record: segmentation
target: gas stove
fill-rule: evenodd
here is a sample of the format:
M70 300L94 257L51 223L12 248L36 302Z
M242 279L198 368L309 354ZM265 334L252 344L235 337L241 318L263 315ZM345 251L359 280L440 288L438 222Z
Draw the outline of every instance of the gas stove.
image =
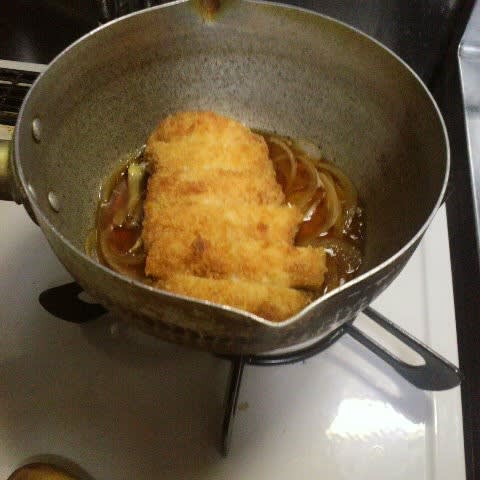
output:
M4 380L0 395L0 444L0 475L5 478L19 465L32 461L51 461L79 474L81 478L205 478L212 479L279 478L336 478L403 479L407 477L431 479L466 479L460 388L434 393L416 389L347 335L316 355L296 364L265 368L246 365L233 414L234 420L228 458L221 454L222 423L232 371L231 361L147 337L108 313L88 323L67 323L48 313L39 303L39 296L47 290L72 281L22 207L0 201L0 216L8 227L0 238L0 317L4 332L0 339L0 375ZM398 279L375 302L373 307L457 365L458 361L455 312L446 209L442 206L420 246ZM0 62L0 67L15 73L16 78L0 79L0 89L27 88L33 72L45 69L43 64ZM354 323L401 358L415 364L419 359L362 315ZM0 127L0 139L9 137L11 126Z
M226 390L230 373L230 362L208 354L161 342L137 332L110 313L85 324L67 323L44 311L37 298L46 289L72 281L51 251L42 234L20 206L0 202L0 216L8 227L0 238L0 294L2 333L0 341L0 409L3 413L0 431L0 476L5 479L18 465L34 460L48 460L61 465L79 464L92 478L193 478L224 479L267 478L335 478L401 479L410 478L465 479L460 389L431 393L416 389L352 339L344 337L321 353L299 364L266 368L245 366L229 453L225 459L219 451ZM441 209L406 269L384 294L373 306L453 362L458 363L445 208ZM375 331L364 317L355 322L403 358L410 359L409 352L401 351L395 341Z

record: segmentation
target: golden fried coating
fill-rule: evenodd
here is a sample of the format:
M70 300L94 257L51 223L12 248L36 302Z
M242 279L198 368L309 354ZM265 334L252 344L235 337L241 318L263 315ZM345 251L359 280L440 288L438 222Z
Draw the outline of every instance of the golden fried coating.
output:
M190 245L192 241L201 236L201 232L208 232L209 242L223 243L228 242L244 242L250 239L260 241L267 245L275 243L286 243L291 246L303 215L295 208L286 208L274 205L254 205L247 209L243 203L236 203L226 207L220 203L205 204L204 202L193 203L189 204L188 201L175 203L171 202L155 201L149 202L144 208L147 227L144 233L143 238L147 248L165 232L179 233L184 232L189 238L185 240L185 245ZM186 231L184 225L190 226Z
M146 263L146 274L158 278L166 278L174 273L182 273L211 278L233 279L237 278L285 286L311 288L319 288L323 283L325 256L323 249L308 247L294 247L285 243L277 244L252 240L247 237L240 241L231 241L218 232L205 232L201 234L180 229L165 229L157 232L157 236L149 248Z
M170 170L162 167L162 172L152 176L150 182L150 188L155 194L154 201L160 201L164 199L171 203L177 201L182 204L187 203L210 202L217 201L218 203L231 205L237 203L259 205L282 205L285 200L283 193L275 179L269 176L261 176L254 172L248 171L237 171L222 169L215 169L214 173L210 169L178 170Z
M317 288L322 285L326 269L324 249L294 246L294 238L303 215L297 208L286 205L284 195L275 177L275 173L264 139L236 121L210 112L184 112L170 116L161 123L148 139L145 153L152 172L149 180L144 208L143 238L147 254L145 274L158 280L161 287L171 291L241 308L272 320L283 320L297 312L309 302L309 295L289 287Z
M311 301L311 297L303 291L269 284L264 284L242 280L223 280L176 274L170 277L164 282L158 282L158 287L180 294L195 297L249 311L259 316L274 321L280 321L290 317L302 309Z

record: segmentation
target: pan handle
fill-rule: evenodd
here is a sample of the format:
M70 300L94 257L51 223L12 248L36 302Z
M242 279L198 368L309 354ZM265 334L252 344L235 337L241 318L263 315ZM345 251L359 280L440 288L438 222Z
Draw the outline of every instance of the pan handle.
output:
M31 206L28 200L24 189L19 179L14 167L13 156L13 141L9 140L0 139L0 200L13 201L18 204L22 204L30 217L34 223L38 224Z
M373 321L421 356L425 363L418 366L408 364L392 354L382 346L351 323L345 326L346 332L391 366L399 374L416 387L425 390L437 391L450 389L460 384L462 377L458 368L447 360L436 353L427 346L401 328L397 326L374 309L367 307L363 312Z
M30 208L26 199L26 194L19 180L13 164L13 140L7 140L0 137L0 200L14 201L19 204L23 204L32 218L34 218Z
M13 200L12 189L12 177L10 169L9 161L10 149L10 141L6 140L0 140L0 200Z
M114 19L135 11L152 6L152 2L149 0L97 0L97 5L100 11L100 19L101 23L105 23ZM219 10L221 6L222 0L191 0L206 20L212 19Z

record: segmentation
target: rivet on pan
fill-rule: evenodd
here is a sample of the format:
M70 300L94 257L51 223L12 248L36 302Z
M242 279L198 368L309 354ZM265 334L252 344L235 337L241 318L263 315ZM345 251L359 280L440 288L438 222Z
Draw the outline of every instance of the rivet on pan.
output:
M48 200L51 207L55 212L59 212L60 208L60 202L57 196L54 192L50 191L48 194Z
M32 122L32 134L34 139L38 144L41 140L41 125L40 120L39 118L35 118Z

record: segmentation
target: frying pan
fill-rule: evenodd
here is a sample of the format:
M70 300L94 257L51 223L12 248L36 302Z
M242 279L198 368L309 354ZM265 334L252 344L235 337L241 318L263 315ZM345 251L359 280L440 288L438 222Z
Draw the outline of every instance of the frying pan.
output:
M224 1L204 1L204 16L197 7L198 2L178 1L129 15L92 31L60 54L37 80L25 100L17 122L8 172L1 180L2 196L24 204L44 233L56 255L80 285L108 309L116 311L143 330L164 339L224 354L250 354L288 348L325 336L351 321L394 280L414 251L443 198L449 172L449 147L444 123L432 97L415 73L402 61L378 42L338 21L301 9L259 1ZM366 244L362 270L357 278L317 300L286 322L274 323L239 310L158 290L113 272L85 254L84 243L93 223L100 184L121 158L139 148L160 119L175 111L206 108L238 119L251 127L313 141L353 179L366 206Z

